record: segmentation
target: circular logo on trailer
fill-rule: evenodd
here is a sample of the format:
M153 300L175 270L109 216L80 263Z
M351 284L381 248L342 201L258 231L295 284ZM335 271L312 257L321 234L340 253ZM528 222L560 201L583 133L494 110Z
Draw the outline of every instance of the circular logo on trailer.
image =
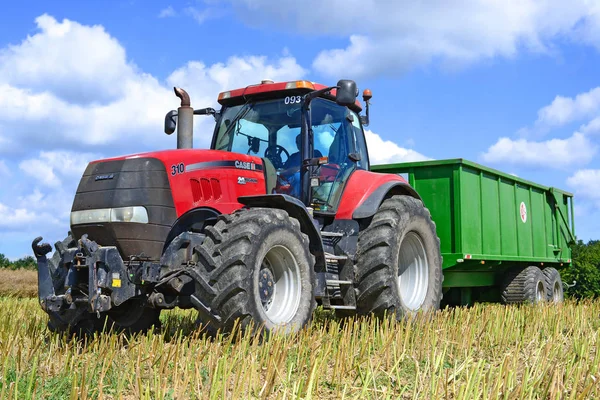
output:
M527 220L527 211L526 206L524 202L521 202L520 207L520 216L523 223L525 223Z

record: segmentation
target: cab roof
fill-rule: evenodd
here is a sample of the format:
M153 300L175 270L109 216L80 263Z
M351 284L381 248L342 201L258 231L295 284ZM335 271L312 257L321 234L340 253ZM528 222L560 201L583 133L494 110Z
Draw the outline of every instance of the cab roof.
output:
M245 103L249 98L262 99L266 99L280 97L286 94L293 95L303 94L326 88L328 86L304 80L281 82L274 82L265 80L258 84L219 93L218 100L219 104L226 106L232 106ZM358 113L362 112L362 105L357 99L354 105L349 107L354 111ZM330 94L322 97L335 101L336 89L333 89Z

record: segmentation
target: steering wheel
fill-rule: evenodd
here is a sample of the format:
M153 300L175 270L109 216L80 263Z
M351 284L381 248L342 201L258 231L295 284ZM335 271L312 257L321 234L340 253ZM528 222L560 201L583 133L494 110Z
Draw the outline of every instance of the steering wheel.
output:
M264 157L270 160L275 168L276 169L283 168L284 164L285 164L282 159L281 154L285 152L286 158L286 162L290 157L289 152L283 147L279 145L275 144L270 146L265 149Z

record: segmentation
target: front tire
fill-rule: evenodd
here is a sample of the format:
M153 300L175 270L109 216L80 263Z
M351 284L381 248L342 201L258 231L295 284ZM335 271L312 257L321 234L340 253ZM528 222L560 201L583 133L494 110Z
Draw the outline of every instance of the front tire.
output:
M420 200L407 196L393 196L383 202L367 228L359 234L358 242L356 282L359 292L357 300L357 312L363 315L372 313L378 316L393 314L398 318L421 311L439 310L442 293L442 262L439 239L429 212Z
M256 208L239 210L230 215L222 215L214 226L206 228L206 237L198 253L199 271L212 290L200 284L195 295L220 317L220 321L200 321L204 324L208 323L210 331L220 330L227 333L233 329L235 321L239 319L242 330L248 328L250 324L266 333L277 331L289 333L298 331L309 322L316 304L313 293L315 279L314 270L314 259L309 250L309 238L301 232L299 222L284 211L277 209Z

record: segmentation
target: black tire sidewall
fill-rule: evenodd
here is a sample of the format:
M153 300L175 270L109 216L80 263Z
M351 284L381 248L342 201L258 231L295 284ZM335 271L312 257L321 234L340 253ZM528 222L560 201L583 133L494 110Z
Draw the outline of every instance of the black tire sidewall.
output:
M256 242L260 244L251 256L252 266L247 284L249 293L250 309L254 320L262 324L267 331L276 330L282 330L286 333L299 330L310 321L315 306L315 302L313 290L315 279L312 257L308 249L307 243L304 245L302 234L299 229L294 229L292 224L279 223L264 226L260 233L256 238ZM274 323L267 315L262 305L259 292L258 281L259 273L263 260L270 250L277 246L285 247L295 259L299 269L300 281L300 297L298 307L294 316L286 325Z
M408 233L413 232L418 235L423 245L428 264L428 286L426 294L422 304L418 310L427 311L439 308L441 297L441 289L440 285L435 285L437 281L441 280L442 270L438 239L430 218L420 201L408 197L404 203L405 207L402 213L402 217L398 224L397 237L393 251L394 256L393 260L394 264L392 280L394 280L391 284L393 291L397 297L398 304L402 306L402 313L409 314L416 312L416 310L410 310L406 305L400 295L397 283L400 253L401 246Z
M407 221L400 227L398 240L396 244L395 258L394 283L393 287L404 312L407 313L412 313L418 310L410 310L404 302L399 292L397 281L400 253L401 246L407 234L413 232L418 235L423 245L428 265L428 283L427 291L419 310L426 311L439 308L441 297L441 287L435 284L440 279L442 272L440 256L436 248L438 246L436 233L430 228L430 223L422 211L413 207L413 211L421 211L421 213L410 213L407 217Z

